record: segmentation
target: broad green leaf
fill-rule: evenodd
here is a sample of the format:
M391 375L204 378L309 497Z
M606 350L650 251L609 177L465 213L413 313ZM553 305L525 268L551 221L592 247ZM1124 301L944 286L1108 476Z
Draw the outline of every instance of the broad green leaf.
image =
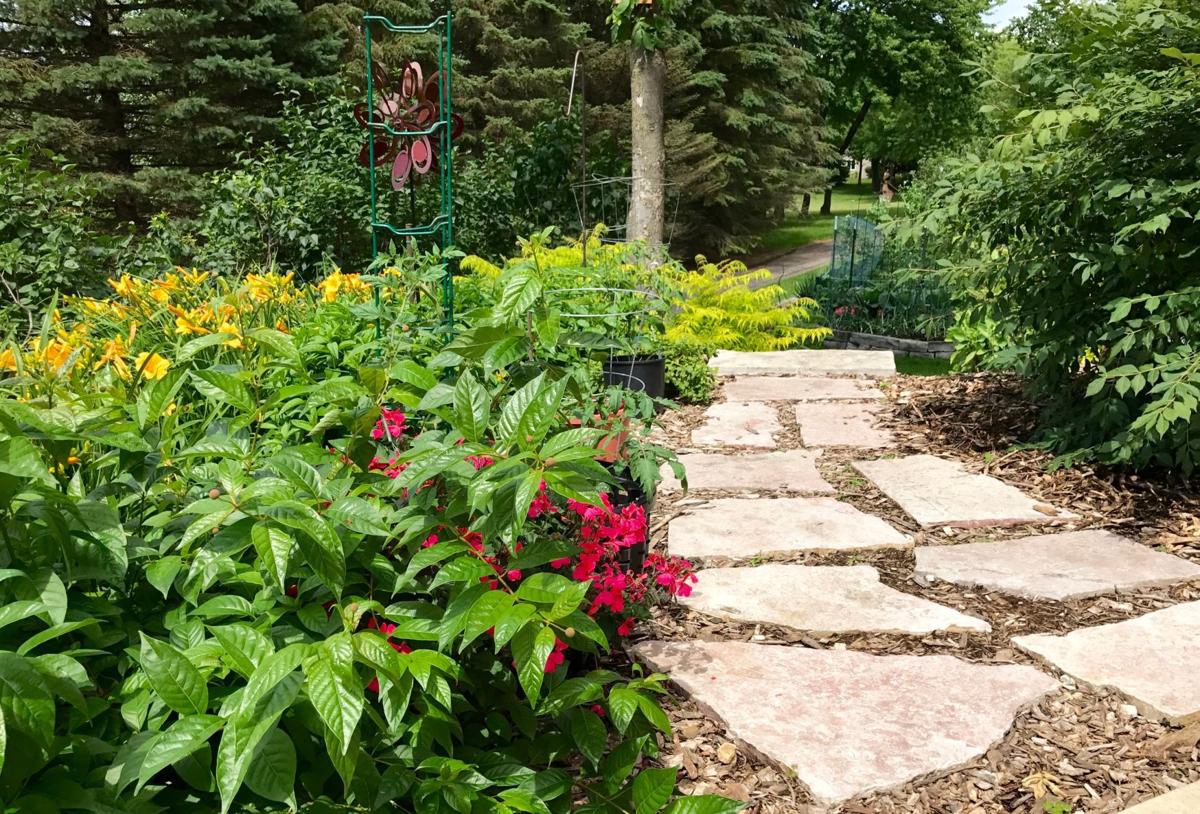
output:
M85 619L60 624L39 632L26 639L17 650L18 655L26 655L44 643L77 630L99 624L99 619L93 617Z
M546 626L531 623L522 628L512 639L512 649L516 664L519 681L531 705L536 704L544 678L547 661L554 647L556 638L552 629Z
M266 636L248 625L242 624L209 627L210 631L220 644L226 656L226 663L242 675L249 678L253 675L261 661L274 652L273 646Z
M745 804L738 801L716 795L696 795L676 798L665 810L665 814L735 814L743 809Z
M290 737L281 729L277 727L269 732L259 744L245 777L245 783L253 792L266 799L289 804L295 808L294 793L297 764L296 750Z
M231 373L214 369L192 370L193 384L201 394L210 399L227 404L242 412L248 413L254 410L254 402L249 390L241 379Z
M247 716L253 713L257 704L281 682L296 670L313 646L302 643L294 643L262 659L243 691L239 706L238 716Z
M305 461L296 454L285 452L272 456L267 463L268 467L294 486L314 499L324 499L328 496L322 477L315 467Z
M637 711L639 704L639 696L637 692L624 688L615 688L610 691L608 699L608 707L611 720L619 732L625 732Z
M0 606L0 629L23 620L46 612L47 608L42 602L35 600L20 600Z
M216 773L217 785L221 801L221 813L226 814L245 779L259 743L275 726L282 711L277 711L260 718L248 719L236 718L228 722L222 735L217 754Z
M251 536L257 556L257 561L267 575L279 588L281 592L286 592L286 577L292 551L296 544L295 539L285 531L273 525L258 522L251 530Z
M347 496L335 500L324 512L324 516L337 523L358 533L389 538L393 535L388 518L384 511L373 502L357 496Z
M647 768L639 772L633 783L632 793L636 814L656 814L667 802L674 792L677 773L677 768Z
M39 671L24 658L10 652L0 651L0 712L5 717L6 732L9 737L14 730L27 736L43 750L48 750L54 741L55 715L54 701Z
M457 429L470 441L477 442L482 440L487 429L490 412L491 397L468 370L460 375L454 391L454 406Z
M178 556L171 555L157 560L145 567L146 580L161 593L163 597L167 597L176 577L182 568L182 559Z
M571 712L568 718L568 726L569 734L582 755L594 766L598 764L604 754L607 737L607 729L598 715L590 710L577 708Z
M169 728L155 735L146 749L145 757L138 772L138 791L160 771L183 759L202 747L206 747L208 739L223 727L222 718L210 715L189 715L179 719Z
M358 681L353 664L353 647L349 634L341 633L323 641L303 663L309 700L341 748L342 755L348 751L364 707L363 687Z
M321 581L336 595L340 596L346 573L345 555L339 537L312 508L296 501L287 500L268 507L263 511L281 524L300 532L297 540L302 555Z
M205 679L189 659L169 644L152 638L140 632L141 644L139 660L154 692L171 708L184 715L206 713L209 696Z

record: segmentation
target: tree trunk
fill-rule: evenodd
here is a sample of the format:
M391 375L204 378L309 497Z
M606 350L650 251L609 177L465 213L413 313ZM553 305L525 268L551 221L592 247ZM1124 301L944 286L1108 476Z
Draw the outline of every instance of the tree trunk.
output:
M858 130L864 122L872 103L872 98L868 95L862 103L838 149L838 160L840 161L851 145ZM832 186L825 190L823 202L820 211L822 215L831 215Z
M664 96L665 82L665 57L661 50L648 50L631 46L631 109L632 181L627 224L627 239L644 241L649 248L659 248L663 242L665 198Z
M806 217L809 215L811 206L811 193L804 193L802 201L801 214L802 217Z

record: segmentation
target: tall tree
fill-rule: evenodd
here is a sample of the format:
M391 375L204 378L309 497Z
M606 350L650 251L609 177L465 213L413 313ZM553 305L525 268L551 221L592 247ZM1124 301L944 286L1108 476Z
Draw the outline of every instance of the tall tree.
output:
M310 30L300 7L291 0L191 0L183 4L161 0L0 0L0 138L20 137L64 155L97 181L100 201L117 220L142 220L159 207L186 204L198 172L227 165L234 152L251 142L272 138L285 97L313 90L312 80L331 76L341 40L334 34Z
M963 99L974 94L974 82L966 75L990 39L981 17L991 0L818 0L816 7L820 64L831 87L826 117L833 131L838 157L851 152L869 117L881 108L890 108L893 115L910 110L919 114L925 127L957 127ZM826 189L821 211L827 215L831 209L832 187Z

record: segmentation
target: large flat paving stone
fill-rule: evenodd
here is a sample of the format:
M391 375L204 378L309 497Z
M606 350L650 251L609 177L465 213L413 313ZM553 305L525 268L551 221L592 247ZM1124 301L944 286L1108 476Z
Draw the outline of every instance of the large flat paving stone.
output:
M1101 530L1083 531L1033 536L1005 541L948 546L918 547L915 552L917 573L957 584L980 586L1027 598L1061 600L1088 597L1115 591L1167 585L1200 577L1200 567L1173 555L1155 551L1118 535Z
M1017 637L1012 640L1021 649L1039 656L1074 678L1096 687L1111 687L1132 698L1143 713L1150 717L1178 718L1200 711L1200 610L1200 600L1156 611L1131 620L1077 630L1065 635L1036 634Z
M878 406L859 403L828 403L810 404L796 404L795 411L803 445L812 447L829 446L845 446L869 449L878 449L892 446L894 441L892 434L877 424Z
M705 423L692 432L692 441L695 445L706 446L776 448L774 435L782 429L776 411L771 405L759 402L725 402L711 405L705 412Z
M798 376L744 376L729 381L723 386L726 399L738 401L856 401L879 400L883 395L874 382L868 380L856 379Z
M822 493L832 493L836 489L821 476L815 465L819 450L788 450L774 452L737 455L727 455L711 453L690 453L677 456L685 468L690 490L721 490L788 491ZM666 491L678 491L680 487L669 466L664 465L661 470L663 478L660 488Z
M764 564L753 567L703 569L698 573L699 579L690 596L681 599L682 603L698 611L733 620L774 624L800 630L824 633L869 632L909 634L926 634L938 631L964 631L987 632L992 629L987 622L963 614L955 610L894 589L881 583L877 569L869 566L810 566L790 564Z
M1200 810L1200 782L1187 785L1134 806L1125 810L1124 814L1197 814Z
M896 371L893 353L889 351L811 349L762 352L742 352L722 350L709 360L709 364L719 376L744 375L806 375L843 374L876 377L894 376Z
M859 795L898 787L913 779L950 772L978 757L1003 737L1019 711L1058 686L1053 679L1029 666L972 664L947 656L876 656L854 651L820 650L738 642L645 642L633 648L636 656L669 676L692 698L724 720L732 733L757 751L793 769L820 804L831 805Z
M803 498L751 499L723 498L710 501L671 521L668 532L669 553L687 557L726 557L734 559L752 558L757 555L798 551L821 551L874 548L905 547L911 544L911 540L879 518L863 513L851 505L832 498Z
M925 527L950 526L967 528L1055 522L1075 516L1039 503L1012 486L992 477L970 472L959 462L922 454L899 458L861 461L854 464L855 468L869 479L916 521Z

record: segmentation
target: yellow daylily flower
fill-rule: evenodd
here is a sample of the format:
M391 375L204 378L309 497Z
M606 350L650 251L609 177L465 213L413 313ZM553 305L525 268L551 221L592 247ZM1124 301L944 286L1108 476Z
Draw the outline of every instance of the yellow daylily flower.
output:
M164 378L171 366L171 361L157 353L150 353L145 352L138 354L135 363L135 368L140 371L142 378L149 380L158 380Z
M199 286L210 276L210 272L198 272L196 268L192 268L190 272L185 270L181 267L177 267L176 271L180 274L189 287L195 288Z
M229 322L225 322L220 325L217 332L223 334L228 334L232 337L221 344L226 347L235 348L239 349L243 347L242 334L238 326Z
M125 357L127 350L124 340L120 337L116 337L105 343L101 357L93 364L93 369L97 370L106 365L111 365L121 378L130 379L130 373Z
M197 323L192 320L191 316L184 314L180 314L175 317L176 330L176 334L185 335L204 335L210 333L208 329Z
M11 347L9 347L0 352L0 370L17 371L18 365L15 352Z

